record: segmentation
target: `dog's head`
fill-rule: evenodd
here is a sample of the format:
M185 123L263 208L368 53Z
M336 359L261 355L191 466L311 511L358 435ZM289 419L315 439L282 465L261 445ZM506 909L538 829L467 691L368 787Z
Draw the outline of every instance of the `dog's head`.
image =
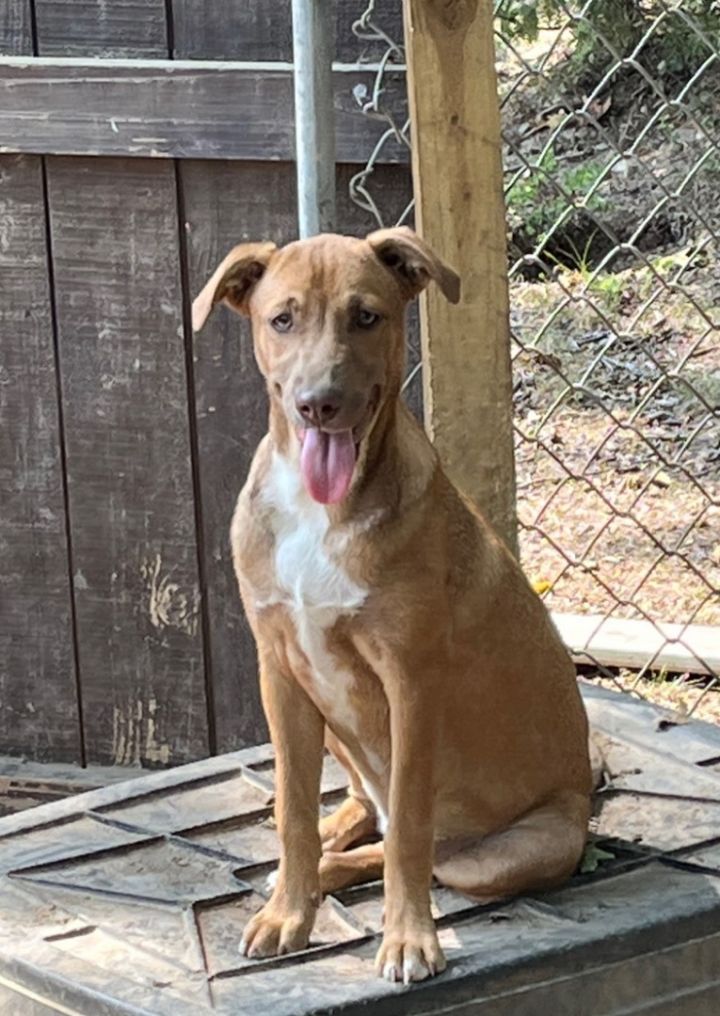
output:
M451 302L459 301L460 289L458 276L408 227L379 230L362 240L328 233L279 248L270 243L239 244L225 257L193 304L193 328L199 331L214 305L220 302L251 318L256 359L267 382L272 404L285 416L290 434L298 438L303 479L312 497L324 503L340 502L348 491L362 442L368 437L384 404L399 397L404 370L404 314L407 303L433 280Z

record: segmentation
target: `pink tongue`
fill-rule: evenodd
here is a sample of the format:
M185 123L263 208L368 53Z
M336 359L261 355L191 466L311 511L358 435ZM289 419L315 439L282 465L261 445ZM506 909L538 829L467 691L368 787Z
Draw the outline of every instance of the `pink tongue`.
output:
M345 497L351 482L356 460L356 450L351 429L328 434L313 428L305 431L301 454L301 469L305 485L311 496L317 501L323 503L337 503Z

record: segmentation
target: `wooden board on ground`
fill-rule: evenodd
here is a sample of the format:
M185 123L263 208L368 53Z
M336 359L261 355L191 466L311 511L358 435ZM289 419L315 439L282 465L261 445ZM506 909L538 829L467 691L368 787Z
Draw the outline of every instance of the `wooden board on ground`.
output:
M679 673L714 674L720 673L720 628L713 626L685 625L608 617L601 615L582 615L553 613L553 619L574 660L580 663L598 662L606 666L616 666L634 669L666 670Z
M597 796L594 870L576 875L564 888L483 906L437 885L431 890L433 910L449 963L447 973L407 989L379 980L372 966L382 927L382 888L379 883L347 889L324 901L307 951L257 962L239 956L237 945L246 920L266 900L265 877L277 864L278 845L271 817L272 755L267 747L242 751L107 787L0 819L0 1005L14 1016L36 1016L42 1006L119 1016L142 1012L159 1016L226 1016L255 1011L291 1016L307 1013L388 1016L453 1013L477 1016L535 1016L539 1012L576 1013L579 997L588 1016L619 1016L636 1011L652 1016L704 1016L720 1007L720 854L720 775L667 758L662 764L619 739L613 748L616 769L642 768L646 790L614 788ZM325 811L341 800L337 775L328 761L322 806ZM688 783L688 797L666 792L667 780ZM696 783L706 796L693 800ZM625 700L628 715L637 706Z
M720 759L720 726L697 720L690 722L685 718L626 694L582 680L581 685L584 701L591 727L602 730L605 734L659 753L672 756L686 763L705 765Z
M3 751L31 754L34 758L76 762L82 759L76 680L61 449L49 268L46 247L42 168L38 157L0 157L0 193L2 297L0 301L0 546L2 554L0 577L0 739Z
M82 699L88 762L156 765L203 755L208 749L202 633L187 400L187 381L180 284L175 179L171 162L48 159L49 200L65 428L70 521Z
M51 801L55 801L122 781L126 782L134 776L142 775L143 770L117 766L83 766L71 763L41 763L10 756L0 755L0 815L12 814Z

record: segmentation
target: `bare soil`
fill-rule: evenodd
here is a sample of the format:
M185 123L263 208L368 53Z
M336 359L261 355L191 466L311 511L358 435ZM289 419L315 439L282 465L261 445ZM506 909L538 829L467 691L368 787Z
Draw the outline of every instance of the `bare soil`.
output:
M656 87L634 66L623 66L600 87L569 72L574 35L566 29L541 32L536 42L500 46L498 68L502 104L509 242L513 264L510 275L518 499L522 562L552 610L717 626L720 641L720 114L720 68L716 61L689 83L663 76L663 67L644 66ZM606 680L666 706L720 723L720 695L703 679L658 675L637 685L637 674L625 672Z
M529 574L548 585L547 600L554 609L720 625L720 272L717 266L720 220L720 69L712 65L691 84L662 77L662 68L644 67L658 85L653 88L635 67L621 67L600 89L571 73L573 33L565 28L501 50L498 71L502 99L510 246L518 258L510 274L521 552Z

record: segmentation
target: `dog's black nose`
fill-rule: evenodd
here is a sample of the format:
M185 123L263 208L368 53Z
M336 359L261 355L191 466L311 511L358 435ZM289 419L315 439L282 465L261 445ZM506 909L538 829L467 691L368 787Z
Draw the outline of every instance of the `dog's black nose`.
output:
M327 391L316 393L306 392L299 395L296 400L296 408L303 419L309 424L313 426L321 427L331 422L339 412L341 405L341 400L337 393Z

